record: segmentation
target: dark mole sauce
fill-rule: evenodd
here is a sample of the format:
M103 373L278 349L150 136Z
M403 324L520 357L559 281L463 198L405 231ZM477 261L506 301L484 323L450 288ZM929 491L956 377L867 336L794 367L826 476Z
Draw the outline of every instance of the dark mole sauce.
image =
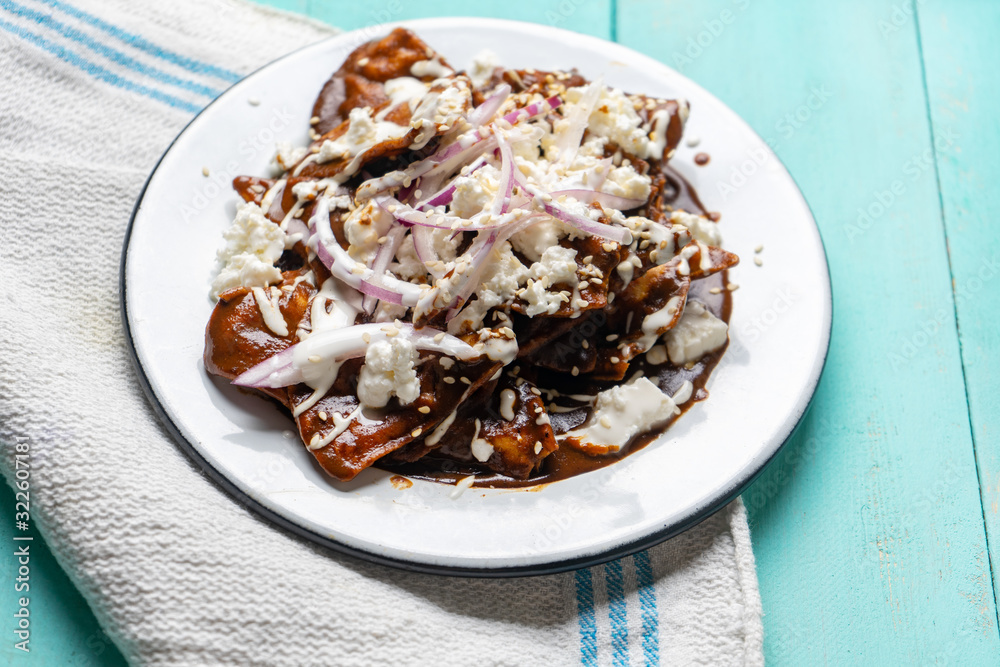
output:
M670 362L658 366L650 364L642 353L631 362L623 383L640 371L666 393L673 395L686 380L693 384L693 397L678 408L682 411L652 431L637 435L617 453L601 456L588 455L564 444L543 460L539 471L526 480L516 479L472 465L428 454L414 463L390 465L376 464L376 467L412 478L451 484L468 475L476 475L475 488L529 489L606 467L645 447L655 440L696 403L709 398L705 387L711 374L722 358L729 343L701 359L689 368L673 366ZM689 295L704 303L710 312L728 323L731 315L732 293L726 289L728 271L724 271L692 283ZM674 169L666 166L663 171L668 180L664 199L668 204L668 209L682 209L703 214L716 221L719 216L706 211L692 185ZM550 413L553 428L557 435L582 425L590 417L591 408L584 405L572 412ZM621 382L585 383L577 382L577 378L567 378L557 388L563 394L592 394ZM711 288L721 288L721 293L711 294ZM546 383L540 383L544 397Z
M707 165L710 161L710 155L701 151L694 156L694 163L699 166L703 166Z

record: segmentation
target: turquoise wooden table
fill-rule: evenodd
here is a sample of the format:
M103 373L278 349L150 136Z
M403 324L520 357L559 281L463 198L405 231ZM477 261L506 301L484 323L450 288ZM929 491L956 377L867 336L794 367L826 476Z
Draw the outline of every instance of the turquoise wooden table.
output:
M749 509L765 616L765 654L771 664L999 664L1000 645L993 563L1000 563L1000 238L990 214L1000 213L1000 122L1000 47L1000 2L913 0L779 2L775 0L508 0L500 5L431 1L318 2L270 0L267 4L307 14L347 30L407 18L471 13L554 25L620 42L676 68L721 98L767 139L796 179L814 211L828 251L835 296L833 338L828 363L811 411L794 438L743 497ZM118 664L123 661L51 556L45 552L32 560L33 660L40 664ZM0 613L9 620L14 601L9 591L0 602ZM4 516L13 516L13 497L3 492ZM10 522L0 522L0 538L10 545ZM5 581L12 580L11 559L0 559ZM0 662L12 655L9 641L4 639Z

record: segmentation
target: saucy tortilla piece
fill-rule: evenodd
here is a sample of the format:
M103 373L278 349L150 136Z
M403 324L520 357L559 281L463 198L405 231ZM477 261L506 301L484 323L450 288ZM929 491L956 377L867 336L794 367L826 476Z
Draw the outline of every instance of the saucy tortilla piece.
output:
M383 409L362 411L357 395L357 379L364 359L354 359L344 362L332 387L311 407L295 417L301 439L326 472L340 480L347 481L383 457L405 446L416 439L433 431L434 427L454 411L467 396L488 381L501 366L491 361L455 365L447 369L442 366L435 355L422 362L417 369L421 394L411 403L403 405L394 397ZM313 389L300 383L289 390L290 408L294 411L312 396ZM456 376L468 378L469 384L454 380Z
M267 326L253 290L245 287L234 288L221 294L206 328L204 362L208 372L231 380L252 367L289 347L295 342L294 335L297 328L304 319L308 322L308 305L316 289L310 284L300 279L302 271L284 273L281 285L267 287L265 294L272 298L277 297L278 307L289 331L282 337ZM260 391L288 406L288 393L286 388L274 389L260 387Z
M389 102L384 86L385 82L396 78L413 76L413 66L422 61L440 62L443 68L452 69L442 57L412 32L404 28L396 28L383 39L370 41L355 49L325 84L314 104L312 115L318 120L313 125L316 132L322 135L328 133L347 119L352 109L367 106L377 110ZM428 74L418 78L428 82L438 77Z
M486 385L461 406L445 434L432 445L414 442L406 450L402 450L392 457L392 461L399 463L419 460L429 454L438 460L476 466L519 480L525 480L539 470L545 458L559 448L547 412L534 384L527 381L516 382L506 375L498 382Z

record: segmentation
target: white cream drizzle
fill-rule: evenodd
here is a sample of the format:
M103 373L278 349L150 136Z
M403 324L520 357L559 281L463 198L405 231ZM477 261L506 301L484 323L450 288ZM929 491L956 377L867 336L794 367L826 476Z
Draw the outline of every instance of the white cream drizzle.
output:
M288 335L289 331L279 306L281 295L281 291L272 285L266 293L263 287L253 287L252 292L266 326L276 335L284 337Z
M431 446L437 445L454 422L457 415L457 407L443 420L425 440L425 443Z
M481 423L478 417L475 421L475 431L470 444L470 448L473 455L478 461L483 462L487 461L494 452L494 447L486 440L478 437L481 429Z
M308 449L315 450L322 448L331 442L348 428L351 422L360 414L362 407L360 405L346 417L335 411L331 417L334 423L334 428L320 439L314 436L312 440L308 445Z
M516 398L516 393L510 388L502 390L500 397L500 415L507 421L513 421L515 417L515 414L513 409Z

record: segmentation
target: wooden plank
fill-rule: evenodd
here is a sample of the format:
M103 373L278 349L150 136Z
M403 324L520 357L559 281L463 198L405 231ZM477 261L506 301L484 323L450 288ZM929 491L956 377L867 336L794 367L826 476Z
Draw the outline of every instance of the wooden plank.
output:
M995 661L1000 649L959 354L933 160L923 160L931 144L914 22L887 36L880 33L879 22L893 14L893 1L839 3L726 0L693 3L640 0L619 4L618 40L676 67L720 96L771 141L812 205L827 244L835 293L834 333L828 364L813 409L787 450L745 496L750 509L765 616L765 649L769 662L879 664L954 662L985 665ZM709 208L725 209L706 192Z
M990 552L996 592L1000 565L1000 373L1000 243L996 215L1000 208L1000 193L996 187L1000 174L1000 128L995 117L1000 103L1000 54L995 43L1000 30L1000 5L994 2L947 3L937 0L917 4L930 111L936 142L946 148L937 151L937 164L954 287L962 353Z
M440 16L472 16L510 19L531 22L563 28L604 38L611 38L612 0L512 0L502 3L471 2L459 5L441 0L425 0L419 3L400 0L381 0L369 3L349 2L342 0L308 0L308 15L346 30L355 29L393 21ZM275 4L269 1L263 4Z

